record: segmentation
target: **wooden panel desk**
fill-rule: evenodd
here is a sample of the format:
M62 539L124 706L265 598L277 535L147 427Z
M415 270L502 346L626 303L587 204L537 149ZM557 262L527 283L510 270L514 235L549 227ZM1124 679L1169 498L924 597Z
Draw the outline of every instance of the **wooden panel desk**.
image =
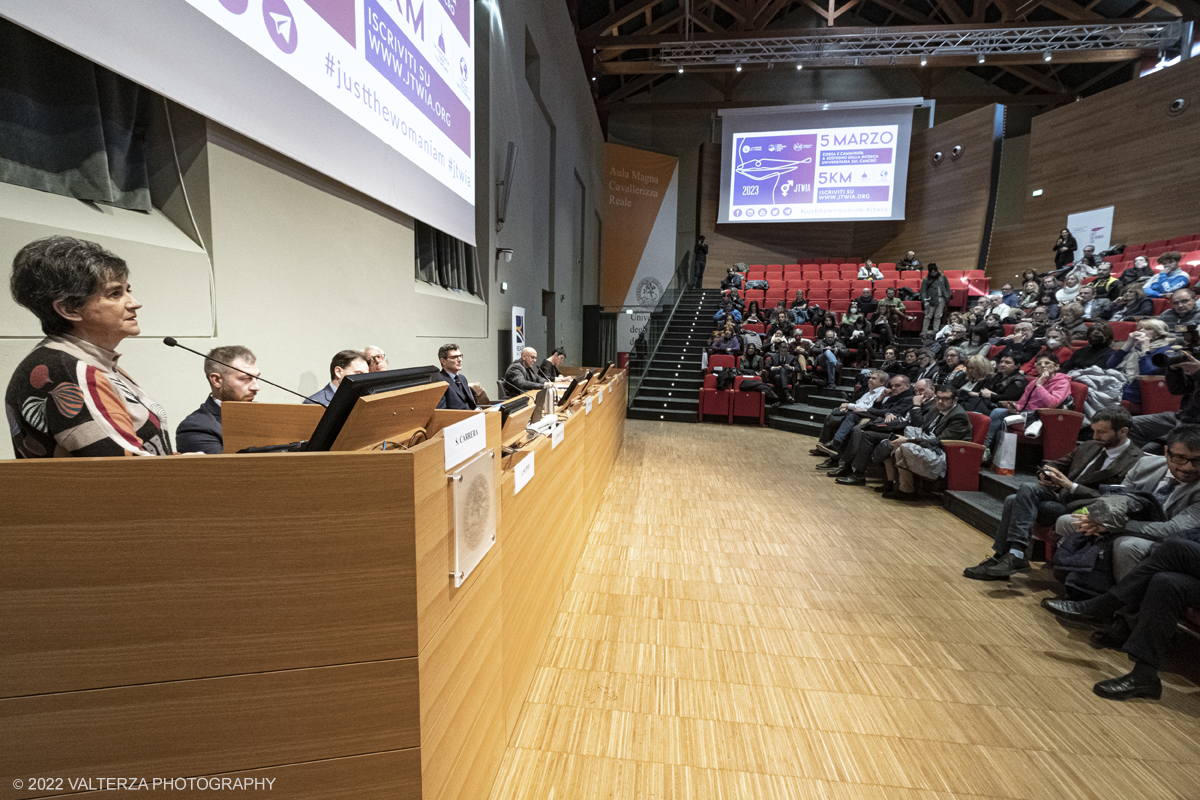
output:
M486 798L598 500L623 435L625 380L621 373L587 414L580 405L565 424L563 441L556 449L544 438L529 447L539 461L534 478L514 496L512 473L501 473L499 413L486 413L487 447L496 453L498 541L459 589L448 576L453 552L453 509L440 430L465 412L436 411L427 426L432 439L407 451L266 454L146 459L86 459L0 462L0 709L0 783L13 798L71 794L69 779L104 776L270 778L285 797ZM63 778L58 790L11 790L15 780Z

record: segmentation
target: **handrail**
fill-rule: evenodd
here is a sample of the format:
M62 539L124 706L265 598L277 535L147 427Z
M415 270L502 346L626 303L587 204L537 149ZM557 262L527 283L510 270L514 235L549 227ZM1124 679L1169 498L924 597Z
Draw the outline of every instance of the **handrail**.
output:
M692 251L687 251L674 271L671 282L650 315L630 354L630 370L631 376L627 403L627 407L631 406L638 394L642 383L660 347L666 332L684 295L692 279ZM644 361L639 370L634 376L634 355L640 348L649 352ZM667 310L666 319L659 325L655 315L660 315ZM646 343L645 338L648 332L655 338L652 344ZM657 335L653 332L657 327Z

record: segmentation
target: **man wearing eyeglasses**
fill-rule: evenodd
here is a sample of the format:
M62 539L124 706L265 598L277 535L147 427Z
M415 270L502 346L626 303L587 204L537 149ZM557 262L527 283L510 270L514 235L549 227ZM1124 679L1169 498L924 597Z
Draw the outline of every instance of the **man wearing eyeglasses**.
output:
M471 387L465 377L461 373L463 361L462 353L456 344L446 344L439 348L438 355L441 366L438 377L449 385L436 408L460 410L475 410L478 405Z
M388 370L388 362L387 357L383 350L375 346L369 346L363 349L363 353L366 359L370 373L382 372Z
M1060 537L1065 538L1076 530L1088 536L1119 534L1113 543L1113 573L1117 582L1129 575L1158 542L1187 530L1200 527L1200 425L1180 425L1166 437L1166 456L1145 456L1130 470L1122 484L1128 493L1141 492L1153 495L1163 510L1165 520L1155 522L1128 520L1121 531L1109 531L1097 520L1090 518L1088 514L1069 514L1060 516L1055 526Z

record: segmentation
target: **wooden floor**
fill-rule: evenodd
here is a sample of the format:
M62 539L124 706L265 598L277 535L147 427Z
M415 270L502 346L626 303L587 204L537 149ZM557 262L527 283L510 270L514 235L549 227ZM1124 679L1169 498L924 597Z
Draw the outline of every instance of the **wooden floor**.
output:
M1036 605L1053 585L1039 570L1010 584L970 582L960 572L986 556L990 539L933 504L889 503L867 488L838 486L814 468L810 438L765 429L630 421L619 459L492 792L493 800L612 798L1046 798L1200 798L1200 689L1168 673L1163 701L1110 702L1092 695L1093 682L1129 671L1125 655L1090 648L1085 631L1064 627Z

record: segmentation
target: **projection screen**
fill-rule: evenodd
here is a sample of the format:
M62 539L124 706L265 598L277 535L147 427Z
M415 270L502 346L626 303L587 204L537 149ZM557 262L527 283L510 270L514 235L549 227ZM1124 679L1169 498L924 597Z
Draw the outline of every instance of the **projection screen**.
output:
M922 105L922 97L895 100L766 107L722 110L722 160L718 223L776 223L818 221L904 220L908 156L914 106Z
M474 4L468 0L90 0L86 2L40 2L0 0L0 15L271 148L464 241L475 244Z

